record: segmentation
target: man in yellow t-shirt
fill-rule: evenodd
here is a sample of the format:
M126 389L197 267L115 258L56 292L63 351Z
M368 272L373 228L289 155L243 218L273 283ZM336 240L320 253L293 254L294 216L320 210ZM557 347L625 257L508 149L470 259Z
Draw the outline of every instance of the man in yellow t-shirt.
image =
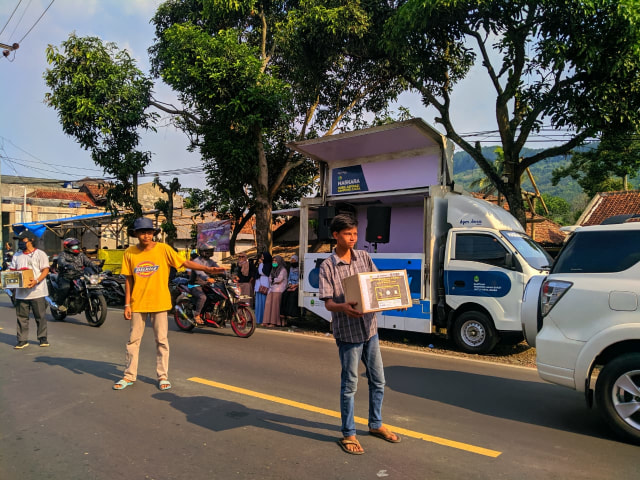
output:
M157 376L160 390L167 390L172 387L168 379L169 351L168 336L168 320L167 311L171 309L171 298L168 285L170 268L179 268L183 266L195 270L203 270L210 274L224 273L224 269L219 267L206 267L192 261L182 259L173 248L165 244L156 242L152 239L161 231L155 228L151 219L142 217L135 220L132 233L138 240L138 245L129 247L124 253L121 272L126 277L124 318L131 322L129 340L126 346L126 367L123 378L114 384L113 389L120 390L132 385L136 382L140 344L144 331L146 319L149 315L154 332L157 350Z

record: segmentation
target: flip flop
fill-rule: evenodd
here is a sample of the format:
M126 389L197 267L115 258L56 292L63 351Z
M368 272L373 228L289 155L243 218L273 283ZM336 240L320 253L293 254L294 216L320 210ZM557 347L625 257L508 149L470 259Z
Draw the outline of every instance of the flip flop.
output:
M398 443L401 441L401 437L397 434L396 434L385 428L381 431L373 431L369 430L369 434L382 439L388 442L393 443ZM395 435L396 439L393 439L393 435Z
M112 388L115 390L122 390L134 384L134 382L131 382L125 379L120 380L114 384Z
M164 379L159 381L158 388L162 391L168 390L171 389L172 385L171 384L168 380Z
M357 440L349 440L342 438L344 439L341 439L337 440L337 444L342 448L342 450L349 454L356 455L361 455L365 453L364 451L353 451L348 449L348 445L356 445L361 447L362 448L360 444Z

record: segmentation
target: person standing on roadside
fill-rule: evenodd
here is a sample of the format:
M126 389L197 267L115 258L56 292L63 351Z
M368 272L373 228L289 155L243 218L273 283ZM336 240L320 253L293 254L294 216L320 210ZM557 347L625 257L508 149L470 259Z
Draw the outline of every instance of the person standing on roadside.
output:
M369 386L369 411L368 426L370 434L392 443L401 442L401 437L383 426L381 413L384 393L385 380L377 329L377 321L375 313L362 314L354 308L357 304L345 302L342 279L356 274L378 271L367 252L354 249L358 237L357 220L349 214L340 214L335 216L330 225L331 234L337 243L332 255L323 262L320 268L319 289L320 299L325 302L325 307L331 312L333 332L338 347L341 369L340 406L343 438L338 441L339 446L347 453L357 455L365 454L363 449L356 437L356 427L354 419L354 399L357 389L359 360L364 363Z
M266 300L270 284L269 279L272 267L272 256L266 251L259 255L258 265L255 277L256 279L254 287L255 301L255 316L257 325L261 325L263 322Z
M113 390L121 390L134 384L137 378L137 372L140 344L144 331L146 319L149 315L154 332L156 344L156 363L159 390L167 390L172 387L168 379L169 353L167 311L171 309L171 299L168 282L171 267L178 268L184 266L193 270L201 270L211 274L219 273L219 268L204 266L189 260L184 260L173 248L166 244L155 242L153 237L161 231L155 228L151 219L142 217L135 220L131 234L138 239L138 245L129 247L124 253L121 272L125 277L125 295L124 318L131 322L129 340L126 346L126 366L123 378L113 385Z
M282 256L278 255L273 257L272 266L272 270L269 277L270 287L266 299L263 320L264 327L270 328L287 326L284 320L281 316L281 304L282 294L287 286L287 271Z
M24 230L14 239L18 239L18 251L13 255L9 269L18 271L30 269L33 273L33 277L24 288L17 288L15 294L15 303L17 318L17 343L14 349L22 349L28 346L29 320L29 309L33 312L37 326L37 337L40 343L40 347L48 347L47 330L47 321L45 317L46 303L45 299L48 295L48 290L46 282L46 278L49 272L49 259L45 252L36 248L34 244L37 237L28 230Z

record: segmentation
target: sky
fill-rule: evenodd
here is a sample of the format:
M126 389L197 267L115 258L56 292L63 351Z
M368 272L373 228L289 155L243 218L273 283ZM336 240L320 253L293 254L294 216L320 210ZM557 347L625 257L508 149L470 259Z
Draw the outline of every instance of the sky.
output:
M52 5L50 0L0 0L0 41L5 44L20 43L19 49L0 59L1 112L0 117L0 174L72 180L88 177L104 177L102 170L93 163L88 152L82 149L74 140L63 133L55 110L45 105L43 99L48 90L43 78L47 65L45 51L48 43L59 47L72 31L79 36L97 36L105 42L114 42L120 48L126 48L137 61L139 67L145 74L149 72L148 48L153 44L154 32L150 20L161 0L55 0ZM489 92L491 88L481 70L475 69L457 88L452 98L452 119L459 133L495 130L495 117L492 109L496 97ZM201 166L199 154L187 152L188 141L186 135L169 125L158 127L157 133L150 132L143 135L140 149L152 152L152 160L145 172L167 172L179 168L197 167ZM425 108L416 94L403 94L397 103L410 109L411 113L434 126L435 110ZM178 106L176 95L159 80L155 83L154 98ZM205 188L202 172L179 176L182 187ZM139 180L146 183L154 180L152 175ZM164 180L170 180L174 175L161 175ZM45 14L37 21L50 4Z

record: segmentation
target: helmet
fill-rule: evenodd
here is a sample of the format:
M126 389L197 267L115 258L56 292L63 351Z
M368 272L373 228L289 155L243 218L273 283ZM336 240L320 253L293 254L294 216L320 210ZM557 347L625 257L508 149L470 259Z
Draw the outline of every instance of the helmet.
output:
M67 238L63 241L63 247L65 251L70 251L76 254L80 253L80 243L78 239L71 237Z
M210 258L213 254L215 250L215 245L211 242L205 242L207 243L202 243L198 245L198 254L202 257L206 258Z

